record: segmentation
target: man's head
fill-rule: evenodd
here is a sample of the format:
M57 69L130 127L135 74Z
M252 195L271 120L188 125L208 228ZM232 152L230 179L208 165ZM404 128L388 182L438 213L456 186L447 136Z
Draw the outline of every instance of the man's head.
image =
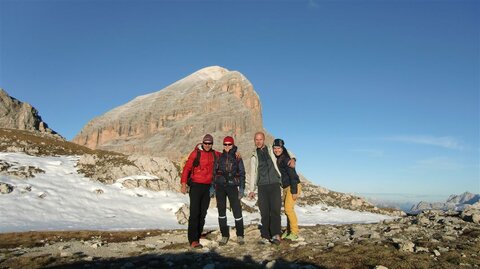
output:
M213 138L210 134L206 134L203 138L202 142L203 146L203 149L206 151L210 151L212 149L213 143Z
M254 137L254 141L257 148L263 148L265 144L264 145L265 141L265 134L262 132L257 132Z

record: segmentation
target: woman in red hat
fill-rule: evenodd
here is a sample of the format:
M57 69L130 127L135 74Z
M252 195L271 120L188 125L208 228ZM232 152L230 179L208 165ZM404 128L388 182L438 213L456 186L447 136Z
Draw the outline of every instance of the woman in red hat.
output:
M245 183L245 170L243 160L237 155L237 148L234 144L234 139L230 136L226 136L223 141L223 151L215 165L215 185L219 224L222 235L222 238L219 243L221 245L225 245L229 239L229 228L227 224L226 209L226 202L227 196L235 219L235 223L237 238L237 243L241 245L245 244L244 237L244 228L241 204L240 199L244 197Z

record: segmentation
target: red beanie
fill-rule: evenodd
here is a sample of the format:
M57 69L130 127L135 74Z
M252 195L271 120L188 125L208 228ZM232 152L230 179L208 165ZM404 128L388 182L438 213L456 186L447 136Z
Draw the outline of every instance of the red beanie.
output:
M229 143L234 144L234 139L230 136L228 136L224 138L223 143L226 144L224 143Z

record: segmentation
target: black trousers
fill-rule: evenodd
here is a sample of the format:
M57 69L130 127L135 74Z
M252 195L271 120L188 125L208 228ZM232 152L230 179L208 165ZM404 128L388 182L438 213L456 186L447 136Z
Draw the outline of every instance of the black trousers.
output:
M238 197L239 192L237 186L229 186L217 185L216 192L216 196L218 212L219 217L218 218L220 229L223 237L229 237L229 228L227 224L226 209L226 202L227 196L232 209L235 220L236 234L238 236L244 236L244 226L241 206L240 201Z
M199 241L201 235L203 231L206 216L210 201L210 197L209 192L210 184L206 184L192 183L190 187L189 195L190 199L190 214L188 224L188 239L190 244L194 241Z
M263 238L270 239L275 235L281 235L281 205L282 205L280 184L258 185L258 204L260 212L262 225L261 230L261 235Z

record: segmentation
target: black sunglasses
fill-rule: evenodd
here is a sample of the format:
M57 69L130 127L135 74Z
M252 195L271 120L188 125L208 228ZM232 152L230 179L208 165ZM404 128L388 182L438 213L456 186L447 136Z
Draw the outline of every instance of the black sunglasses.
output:
M213 145L213 143L209 142L203 142L203 144L208 145Z
M227 146L232 146L234 144L227 144L225 143L222 145Z

